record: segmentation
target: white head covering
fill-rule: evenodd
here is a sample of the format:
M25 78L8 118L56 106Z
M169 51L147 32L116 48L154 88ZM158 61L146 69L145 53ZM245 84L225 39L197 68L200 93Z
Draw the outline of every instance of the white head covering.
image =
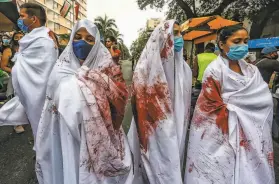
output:
M137 139L133 132L139 132L139 136L142 154L141 155L145 170L147 173L150 183L157 183L154 181L160 181L160 183L182 183L181 172L184 152L186 132L189 120L191 95L192 74L190 68L183 59L183 51L177 52L174 51L174 37L173 32L174 20L170 20L162 23L153 31L144 49L135 69L133 80L133 99L135 99L135 103L133 103L134 116L137 126L133 126L133 122L128 136L132 135L129 141L133 150L135 161L137 164L138 151L134 149L136 144L133 140ZM168 182L163 180L159 175L164 175L165 178L169 178ZM137 127L137 131L131 129ZM135 168L138 166L135 163Z
M98 29L96 25L90 20L85 19L77 22L73 29L72 28L72 33L69 41L67 46L62 53L57 61L52 73L56 73L55 75L51 75L49 79L49 85L47 90L47 94L52 93L59 83L56 83L62 78L69 75L73 75L77 73L77 70L81 67L79 59L76 56L73 51L73 45L72 45L74 38L76 32L81 28L85 28L95 39L95 43L87 57L83 63L83 66L86 66L91 69L97 69L101 70L107 67L112 64L112 57L110 53L104 45L100 41L100 34Z
M84 19L86 20L81 20L77 22L72 31L74 33L75 33L81 28L86 28L86 29L91 35L95 37L95 44L89 54L87 58L84 62L83 65L88 67L89 68L94 68L98 67L100 61L101 61L103 66L105 60L101 58L107 58L108 61L111 57L110 53L100 41L100 34L96 25L91 21ZM59 58L57 64L61 63L64 67L66 66L72 68L70 69L76 70L81 67L78 59L75 55L73 51L73 47L72 45L74 38L75 34L71 34L71 36L69 42L67 46ZM70 61L69 66L62 61Z
M98 179L97 177L104 179L104 183L113 183L109 180L125 180L124 176L120 178L119 175L125 175L130 169L130 161L129 146L124 144L125 139L124 132L121 125L127 100L127 92L120 68L113 61L110 53L100 42L100 36L97 28L90 20L81 20L76 25L73 30L69 43L58 60L52 72L48 83L47 96L38 131L38 138L36 145L38 150L37 155L37 163L38 173L42 172L42 178L46 181L56 177L56 183L62 183L61 177L64 176L64 183L70 183L78 179L87 183L95 183ZM95 44L84 62L82 67L73 50L72 45L75 33L83 26L91 35L95 37ZM51 168L57 168L56 172ZM58 134L55 132L62 132Z

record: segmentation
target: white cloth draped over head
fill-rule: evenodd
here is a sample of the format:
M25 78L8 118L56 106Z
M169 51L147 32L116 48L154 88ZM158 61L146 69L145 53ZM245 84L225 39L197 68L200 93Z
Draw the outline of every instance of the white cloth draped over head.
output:
M12 70L12 78L14 90L17 97L15 99L11 100L4 105L0 110L0 125L15 125L28 124L27 118L29 120L31 125L34 136L36 136L37 129L43 107L44 106L46 90L48 78L58 56L58 51L55 47L53 40L49 36L49 29L45 27L39 27L41 28L36 28L22 38L19 42L20 47L17 56L17 61L14 66Z
M271 134L271 130L273 115L273 101L267 85L263 80L260 73L256 67L240 59L239 64L243 75L238 74L230 69L228 61L220 56L210 64L204 73L202 88L201 93L197 102L191 126L187 157L187 165L185 177L185 184L191 183L216 184L249 184L275 184L273 165L273 146Z
M128 138L134 158L135 178L133 184L149 183L152 184L182 184L182 173L186 135L190 113L191 92L192 80L192 73L190 68L184 60L182 51L178 53L174 53L174 41L173 28L175 21L171 20L162 23L154 30L149 39L146 46L143 51L135 69L133 80L133 91L132 102L134 118L132 122L131 127L128 134Z
M47 96L38 131L36 144L37 154L36 172L40 184L108 184L125 183L129 184L133 174L129 173L131 166L131 156L128 144L121 125L127 99L127 93L121 71L119 66L115 65L109 52L100 42L100 36L97 28L90 20L82 20L77 22L73 29L69 43L58 60L50 76L47 91ZM73 52L72 42L75 34L80 28L85 28L91 35L95 37L95 44L84 62L82 67Z

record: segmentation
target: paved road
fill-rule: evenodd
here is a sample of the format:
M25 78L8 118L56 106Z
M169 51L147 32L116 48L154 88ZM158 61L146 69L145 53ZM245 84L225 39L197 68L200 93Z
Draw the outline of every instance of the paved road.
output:
M34 170L34 161L33 159L35 154L32 150L33 145L32 134L31 130L29 126L25 126L26 132L19 135L14 133L12 127L0 127L0 184L37 184ZM124 61L122 65L124 77L128 85L132 84L131 83L131 71L130 62ZM275 170L277 178L276 183L279 183L279 144L275 143L274 142L275 164ZM127 132L129 125L131 121L131 107L129 103L126 109L126 112L124 120L124 127Z

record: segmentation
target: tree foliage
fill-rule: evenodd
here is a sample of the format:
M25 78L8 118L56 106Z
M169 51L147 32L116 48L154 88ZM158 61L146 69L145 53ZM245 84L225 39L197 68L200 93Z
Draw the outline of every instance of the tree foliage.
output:
M110 36L114 36L117 40L119 48L121 51L122 56L121 57L122 60L128 59L130 56L129 50L126 45L125 45L122 37L124 36L118 31L118 29L117 25L115 21L116 20L109 18L106 14L104 17L100 17L100 16L95 19L95 24L98 28L100 32L101 36L103 36L105 39Z
M101 35L105 38L106 38L111 35L114 35L115 31L116 29L117 31L117 26L114 19L111 19L106 15L103 17L100 16L95 19L95 24L98 28Z
M146 45L147 42L150 36L150 33L145 29L144 29L139 32L139 37L134 41L133 42L130 49L132 57L135 61L138 61L143 50Z
M216 15L221 15L227 18L232 19L238 21L243 21L245 17L251 20L254 25L255 29L252 29L251 34L252 37L259 37L264 26L271 14L275 11L279 9L279 0L209 0L148 0L137 0L138 5L142 10L148 7L160 9L166 4L168 4L168 8L167 17L169 19L171 18L183 22L187 19L196 17Z

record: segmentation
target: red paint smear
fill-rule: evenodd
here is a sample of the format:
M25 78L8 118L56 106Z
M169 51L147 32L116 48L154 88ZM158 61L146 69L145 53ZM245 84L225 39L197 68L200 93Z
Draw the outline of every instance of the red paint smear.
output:
M202 112L206 116L216 116L216 124L218 128L220 128L223 134L228 134L228 111L221 97L221 87L220 82L216 80L211 76L207 77L206 81L203 83L202 90L201 94L197 102L197 105Z
M270 165L270 166L274 167L274 152L270 152L269 154L268 152L268 162Z
M192 172L194 167L194 163L193 163L191 164L190 165L190 166L188 170L189 174L190 173Z
M247 138L241 126L240 131L240 146L244 148L245 150L250 151L250 143L248 139L247 141Z
M171 35L169 34L164 46L162 50L160 56L161 54L161 58L163 58L167 59L171 49L173 48L173 42L171 38Z
M167 118L166 114L171 113L171 103L170 96L167 83L157 81L153 86L137 85L133 84L133 93L132 102L134 113L135 118L138 129L139 137L142 148L147 152L148 137L152 131L156 129L160 120L163 120Z

